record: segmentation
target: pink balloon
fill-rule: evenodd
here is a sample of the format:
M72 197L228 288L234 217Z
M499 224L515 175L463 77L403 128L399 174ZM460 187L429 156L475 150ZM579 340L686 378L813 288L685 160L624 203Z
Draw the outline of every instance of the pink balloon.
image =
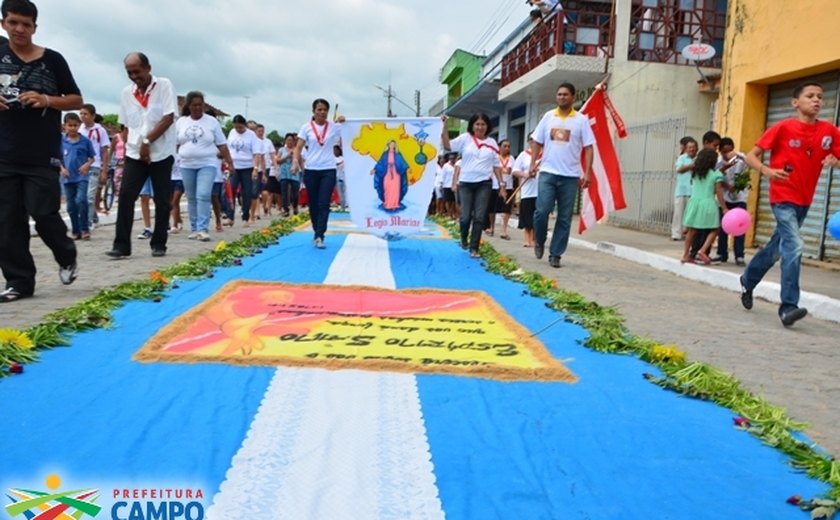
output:
M751 216L745 209L739 208L732 208L723 217L721 224L722 229L729 235L734 236L741 236L745 234L751 226Z

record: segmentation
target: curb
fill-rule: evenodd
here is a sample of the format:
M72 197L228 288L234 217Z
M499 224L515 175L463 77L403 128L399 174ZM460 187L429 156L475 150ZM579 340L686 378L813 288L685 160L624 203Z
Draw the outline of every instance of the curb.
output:
M681 264L678 260L631 247L604 241L595 243L570 237L569 243L577 247L609 254L620 258L668 272L684 278L700 282L736 293L740 293L740 275L693 264ZM800 304L808 309L809 315L822 320L840 323L840 300L816 293L801 291ZM780 304L780 283L763 281L754 290L754 296L776 304Z

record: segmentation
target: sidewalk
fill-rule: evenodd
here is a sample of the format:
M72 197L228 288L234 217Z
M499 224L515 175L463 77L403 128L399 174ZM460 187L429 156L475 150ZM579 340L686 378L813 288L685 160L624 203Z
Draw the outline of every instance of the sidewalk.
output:
M214 230L215 224L211 221L210 231L211 241L188 240L189 224L185 200L182 204L182 215L185 220L185 228L180 233L168 235L167 254L163 257L152 257L148 240L142 240L135 238L143 229L138 201L132 233L132 256L114 261L104 253L111 250L115 232L116 208L108 215L99 214L100 223L93 232L90 241L76 241L78 253L79 277L72 285L65 286L60 283L57 266L50 251L39 237L32 236L30 247L37 268L35 293L33 297L6 304L0 304L0 328L26 329L41 322L43 317L51 312L74 305L85 299L95 296L102 290L128 281L148 279L152 272L193 258L199 255L213 250L220 241L231 242L270 224L275 217L263 217L250 227L244 227L238 217L233 227L224 227L220 233ZM154 206L152 206L152 217L154 222Z
M730 262L705 266L698 264L680 264L683 251L683 242L672 241L666 236L600 224L579 235L574 230L570 245L599 251L675 274L681 277L705 283L719 288L740 292L739 278L745 268L735 265L730 257ZM840 323L840 267L829 264L819 265L814 261L803 260L800 282L801 295L800 306L808 309L811 316L821 319ZM778 264L767 273L765 278L754 291L754 296L778 305L780 299L780 270ZM755 250L748 250L746 260L750 259ZM577 219L571 229L577 230Z

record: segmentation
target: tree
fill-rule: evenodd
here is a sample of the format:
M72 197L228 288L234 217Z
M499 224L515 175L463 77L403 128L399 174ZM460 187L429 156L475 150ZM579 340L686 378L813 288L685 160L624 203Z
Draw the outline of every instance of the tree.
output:
M267 138L272 141L273 145L276 147L282 147L284 139L278 132L277 130L273 130L267 134Z
M118 114L102 114L103 121L102 125L108 128L119 129Z
M232 118L228 118L221 122L221 124L223 132L226 136L229 134L233 127L233 122Z

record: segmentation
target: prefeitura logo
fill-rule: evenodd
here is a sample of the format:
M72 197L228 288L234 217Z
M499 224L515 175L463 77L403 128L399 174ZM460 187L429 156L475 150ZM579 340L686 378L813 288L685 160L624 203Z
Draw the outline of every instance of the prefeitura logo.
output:
M66 491L57 491L61 486L61 479L58 475L52 474L45 479L46 486L49 491L41 491L17 488L9 488L7 496L13 502L5 506L6 511L11 518L19 517L28 519L37 518L51 519L64 518L82 519L88 516L92 518L97 516L102 508L94 503L100 496L98 489L86 489Z

